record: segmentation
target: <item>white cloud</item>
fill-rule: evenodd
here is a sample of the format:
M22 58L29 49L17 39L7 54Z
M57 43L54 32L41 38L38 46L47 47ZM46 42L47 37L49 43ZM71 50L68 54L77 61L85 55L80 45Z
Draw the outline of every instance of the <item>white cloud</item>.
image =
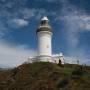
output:
M13 22L18 26L24 26L28 25L28 21L27 21L23 19L14 19Z
M90 31L90 16L79 14L81 15L73 14L75 15L72 14L66 17L66 23L68 26L67 25L68 29L68 34L70 35L68 35L70 40L69 40L73 46L77 46L79 41L79 36L80 36L79 32L86 31Z
M65 63L76 64L77 62L77 60L80 60L75 57L69 56L65 56L64 59L65 59Z
M56 20L59 20L61 25L61 21L63 24L63 32L65 32L65 34L64 34L66 38L67 44L68 44L67 47L68 47L66 53L67 51L67 56L65 56L66 60L66 62L75 63L78 61L76 60L80 60L80 63L85 64L85 63L90 65L90 61L89 58L90 56L88 52L87 54L87 51L83 48L79 46L78 48L78 46L80 38L80 32L84 32L83 31L85 32L90 31L90 15L83 10L80 9L75 6L70 4L68 0L64 0L62 3L62 6L61 11L58 12L58 14L56 14Z
M76 25L77 25L78 29L81 30L90 30L90 16L86 15L88 14L84 15L82 14L84 13L80 13L78 16L78 13L73 12L71 13L69 15L69 12L66 16L62 17L61 18L67 22L65 23L69 25L70 23L72 25L71 23L73 23L73 25ZM73 26L71 26L71 27L72 27ZM75 26L75 28L76 28L76 27Z
M73 6L68 3L70 2L66 3L66 6L63 6L62 11L61 9L60 15L59 15L55 18L58 18L55 20L59 20L63 22L64 26L65 33L67 33L67 39L70 46L71 44L71 47L76 47L78 44L79 40L80 32L86 31L90 31L90 16L86 13L84 11L80 10Z
M13 47L9 45L6 43L4 43L0 42L0 65L3 66L7 66L11 67L19 65L26 61L27 61L28 57L35 55L36 55L36 51L32 49L28 49L24 48L27 46L23 45L20 45L16 47Z
M86 15L82 15L81 17L80 15L80 18L82 22L81 24L80 22L80 27L83 29L90 31L90 16Z
M84 58L86 57L83 58L70 56L65 56L64 59L65 59L65 63L76 64L77 64L77 61L79 61L79 64L83 65L87 64L85 65L90 65L90 59Z
M26 7L20 10L20 11L22 14L24 19L29 19L35 16L37 11L37 9L31 8L26 8Z
M24 19L31 19L33 17L36 19L40 19L42 16L43 15L47 14L45 9L37 8L38 9L32 8L23 8L25 9L21 9L20 12L21 12Z
M66 63L77 64L77 61L78 59L80 64L85 64L90 65L90 58L89 54L86 53L84 49L80 48L73 48L73 50L70 48L69 47L68 54L69 55L65 55L64 58Z
M14 27L14 28L27 26L29 23L29 22L23 19L11 19L13 20L9 21L9 26Z

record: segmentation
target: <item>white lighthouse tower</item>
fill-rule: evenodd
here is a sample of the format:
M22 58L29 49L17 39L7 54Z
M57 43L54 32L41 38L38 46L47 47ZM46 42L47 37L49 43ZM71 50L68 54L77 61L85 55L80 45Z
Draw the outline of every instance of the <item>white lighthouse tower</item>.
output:
M49 21L47 17L43 17L41 20L40 24L36 32L37 37L38 41L38 55L31 57L28 58L28 62L31 62L29 63L34 62L41 62L39 61L46 62L59 63L59 61L60 59L63 65L64 63L64 58L62 53L58 54L56 54L52 55L52 36L53 32L52 34L52 29L50 25L49 26Z
M49 21L47 17L43 17L41 20L40 25L37 30L36 33L37 33L38 41L38 60L43 61L47 61L51 62L52 52L52 43L51 45L52 37L52 30L50 24L49 26Z

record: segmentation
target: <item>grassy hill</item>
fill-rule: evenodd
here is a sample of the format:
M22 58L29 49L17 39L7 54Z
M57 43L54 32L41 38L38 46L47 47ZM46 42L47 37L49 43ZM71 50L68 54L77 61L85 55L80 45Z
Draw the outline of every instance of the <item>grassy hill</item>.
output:
M34 62L36 63L26 64L20 65L20 66L11 70L0 70L0 90L90 90L90 67L88 66L73 65L69 64L62 65L60 64L55 64L47 62Z

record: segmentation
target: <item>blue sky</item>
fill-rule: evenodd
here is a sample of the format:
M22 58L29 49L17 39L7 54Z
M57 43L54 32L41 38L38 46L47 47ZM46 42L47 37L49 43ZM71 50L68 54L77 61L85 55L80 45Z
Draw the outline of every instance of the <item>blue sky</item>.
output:
M43 16L48 16L51 25L53 29L53 34L52 43L53 53L58 53L62 52L64 54L66 61L67 62L71 62L73 63L77 61L75 60L80 60L80 63L83 64L87 63L86 64L90 65L90 0L0 0L0 66L4 67L9 66L14 66L18 65L27 60L28 57L31 56L36 55L37 51L37 41L36 30L39 25L40 21Z

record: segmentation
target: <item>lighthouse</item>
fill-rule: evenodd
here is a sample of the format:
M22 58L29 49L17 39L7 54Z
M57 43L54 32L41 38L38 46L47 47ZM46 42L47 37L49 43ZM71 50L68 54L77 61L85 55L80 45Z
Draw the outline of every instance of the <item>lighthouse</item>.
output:
M61 61L61 63L64 64L64 58L62 53L60 51L60 54L52 54L52 34L53 36L52 28L49 23L49 21L47 17L43 17L40 21L40 24L37 29L36 32L38 44L37 43L38 48L38 52L36 56L33 56L28 58L28 62L32 63L33 62L46 62L57 63L58 65L60 59Z
M41 20L40 24L36 32L38 41L38 60L43 61L47 61L45 62L49 61L50 63L52 56L52 29L50 25L49 26L49 21L47 17L43 17Z

